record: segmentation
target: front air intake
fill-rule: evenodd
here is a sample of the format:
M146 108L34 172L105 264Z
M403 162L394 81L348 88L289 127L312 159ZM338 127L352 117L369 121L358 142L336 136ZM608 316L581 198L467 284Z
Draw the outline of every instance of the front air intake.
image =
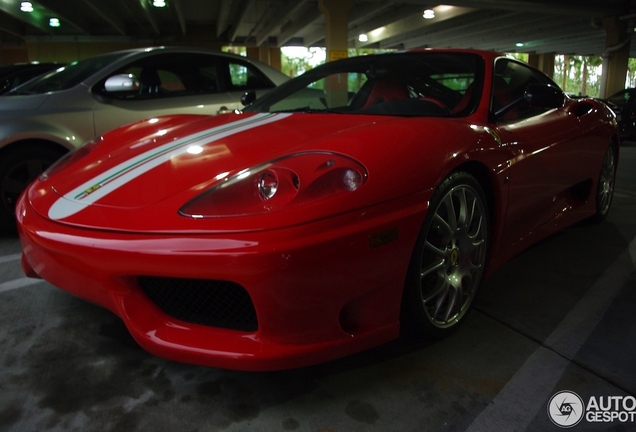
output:
M258 330L258 324L255 309L248 292L241 286L233 282L213 280L140 276L138 279L139 285L145 294L163 311L170 316L185 322L207 326L251 332Z

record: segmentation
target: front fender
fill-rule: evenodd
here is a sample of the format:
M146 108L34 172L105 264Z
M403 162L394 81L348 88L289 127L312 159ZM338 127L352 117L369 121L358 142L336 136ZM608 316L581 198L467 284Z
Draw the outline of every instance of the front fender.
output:
M94 137L92 122L92 113L88 112L72 127L53 121L56 116L46 116L42 119L23 118L3 119L0 120L0 149L4 148L14 143L34 140L52 142L69 150L76 148Z

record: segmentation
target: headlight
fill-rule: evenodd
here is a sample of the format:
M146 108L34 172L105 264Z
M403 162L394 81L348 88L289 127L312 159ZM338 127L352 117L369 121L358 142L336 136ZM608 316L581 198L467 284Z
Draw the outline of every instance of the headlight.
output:
M329 199L358 190L367 181L367 172L363 165L351 158L337 153L316 151L289 155L249 169L224 177L221 182L188 203L179 210L181 215L194 218L205 218L254 215L271 213L296 206L302 206Z

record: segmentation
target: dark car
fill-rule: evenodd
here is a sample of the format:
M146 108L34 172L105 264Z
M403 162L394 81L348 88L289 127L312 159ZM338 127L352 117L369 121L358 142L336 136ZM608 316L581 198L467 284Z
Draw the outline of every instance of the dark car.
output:
M626 138L636 138L636 88L629 88L620 91L614 94L607 99L607 103L615 112L619 126L621 137Z
M17 63L0 66L0 95L4 94L16 87L28 81L45 73L64 66L64 64L53 62L39 63L41 62L30 62L28 63Z

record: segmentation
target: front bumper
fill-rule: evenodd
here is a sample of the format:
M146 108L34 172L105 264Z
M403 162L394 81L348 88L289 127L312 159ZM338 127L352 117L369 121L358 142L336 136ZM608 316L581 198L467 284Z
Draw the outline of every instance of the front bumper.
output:
M37 276L66 291L110 310L121 318L136 341L152 354L173 360L229 369L254 370L286 369L324 362L381 344L397 337L399 333L399 313L402 291L410 256L425 213L426 197L412 197L405 202L395 202L287 229L233 234L147 234L112 232L76 228L53 222L37 214L23 197L17 207L18 224L23 248L23 267L26 275ZM254 305L259 327L254 331L231 330L184 321L168 314L148 297L139 286L141 276L224 281L244 287Z

